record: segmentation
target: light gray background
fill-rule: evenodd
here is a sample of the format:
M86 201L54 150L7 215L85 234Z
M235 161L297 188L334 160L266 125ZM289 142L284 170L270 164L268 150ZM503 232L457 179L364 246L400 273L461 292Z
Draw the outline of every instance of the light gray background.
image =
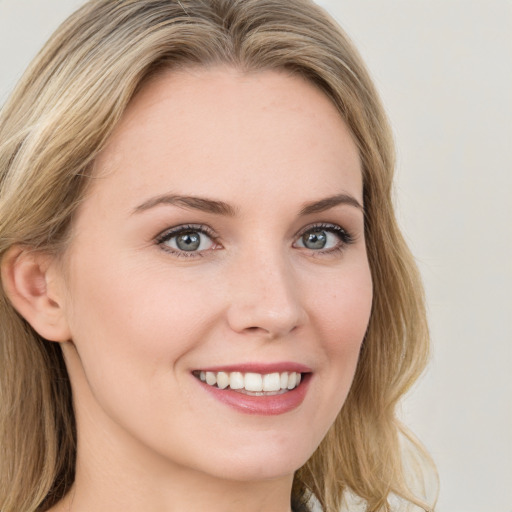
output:
M329 9L354 40L366 60L382 96L395 131L398 151L397 205L402 225L420 266L426 286L434 349L431 367L404 403L403 415L430 450L438 464L441 482L438 512L512 512L512 230L510 226L512 219L512 0L318 0ZM0 0L0 103L4 101L25 66L54 29L82 1L78 0Z

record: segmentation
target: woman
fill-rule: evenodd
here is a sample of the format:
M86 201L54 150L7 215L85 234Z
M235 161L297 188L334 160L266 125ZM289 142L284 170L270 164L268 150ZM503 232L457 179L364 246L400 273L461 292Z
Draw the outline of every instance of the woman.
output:
M296 511L316 506L335 512L354 495L372 512L393 510L393 496L430 511L420 484L427 457L414 440L405 451L402 441L411 438L395 417L395 405L421 372L427 359L428 339L422 295L416 268L396 226L390 198L393 163L391 135L374 88L353 46L322 10L307 0L92 0L65 22L32 64L2 112L0 124L0 255L2 259L1 360L1 511L157 510Z

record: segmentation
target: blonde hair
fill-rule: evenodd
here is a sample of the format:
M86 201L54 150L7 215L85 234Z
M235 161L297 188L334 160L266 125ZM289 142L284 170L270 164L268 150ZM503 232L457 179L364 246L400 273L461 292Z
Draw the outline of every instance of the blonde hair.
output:
M242 70L283 69L299 74L320 88L335 104L353 134L362 159L367 246L374 286L373 310L350 393L332 428L308 462L295 473L293 499L297 504L313 494L326 512L339 511L347 489L365 501L368 512L390 511L389 497L395 494L429 511L430 507L409 488L400 446L401 433L411 438L395 415L396 404L417 378L426 364L429 344L422 288L416 267L396 224L391 198L394 163L392 136L377 94L359 55L345 35L321 8L307 0L93 0L85 4L60 27L28 69L0 116L0 258L15 244L58 254L65 248L70 224L89 181L92 164L136 92L158 71L179 66L229 64ZM43 340L14 309L1 288L0 299L0 511L7 512L46 510L63 497L73 483L76 452L76 434L70 386L59 345ZM429 461L419 444L412 441L419 460Z

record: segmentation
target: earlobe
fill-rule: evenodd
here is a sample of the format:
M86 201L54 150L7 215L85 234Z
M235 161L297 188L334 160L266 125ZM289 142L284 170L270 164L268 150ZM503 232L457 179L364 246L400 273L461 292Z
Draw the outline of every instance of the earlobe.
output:
M63 296L59 291L55 280L52 275L54 262L51 257L45 254L15 245L8 251L2 260L1 269L1 277L3 286L8 297L15 308L27 321L39 335L50 341L63 342L70 339L70 332L63 307Z

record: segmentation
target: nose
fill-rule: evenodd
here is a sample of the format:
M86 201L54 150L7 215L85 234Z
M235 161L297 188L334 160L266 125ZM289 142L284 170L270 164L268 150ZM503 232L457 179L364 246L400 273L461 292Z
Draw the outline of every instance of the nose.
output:
M300 286L289 262L283 256L259 253L238 262L231 277L227 318L231 329L239 333L247 334L252 333L270 339L284 337L305 323L307 316L301 297Z

